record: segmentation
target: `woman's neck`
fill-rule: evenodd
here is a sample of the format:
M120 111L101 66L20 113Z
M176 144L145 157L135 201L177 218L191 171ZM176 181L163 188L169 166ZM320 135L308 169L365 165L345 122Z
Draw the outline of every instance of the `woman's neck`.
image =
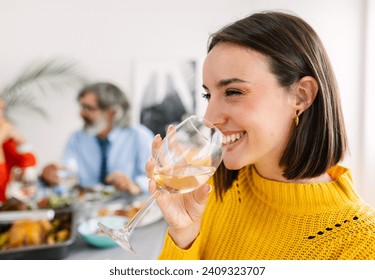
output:
M275 181L290 183L320 183L331 182L332 180L328 173L325 172L325 173L317 177L312 178L296 179L291 180L284 177L282 168L278 165L276 166L261 164L254 164L254 166L259 175L260 175L264 178Z

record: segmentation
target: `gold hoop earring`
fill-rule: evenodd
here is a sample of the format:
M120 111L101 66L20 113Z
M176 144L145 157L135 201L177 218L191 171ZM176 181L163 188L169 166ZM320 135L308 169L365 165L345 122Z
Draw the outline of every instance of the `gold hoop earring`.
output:
M295 124L296 128L299 124L299 114L298 116L299 111L296 111Z

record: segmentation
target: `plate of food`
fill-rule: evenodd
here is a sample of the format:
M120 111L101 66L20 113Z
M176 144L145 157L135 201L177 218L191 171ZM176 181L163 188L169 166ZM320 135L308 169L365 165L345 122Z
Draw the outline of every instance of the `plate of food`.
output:
M97 214L99 217L112 216L117 216L126 218L128 220L131 218L145 205L146 201L144 200L136 200L130 204L125 206L120 203L115 203L109 204L99 209ZM150 224L154 223L161 219L163 216L156 202L145 215L139 223L138 227L146 226Z
M103 185L99 184L94 186L89 187L75 186L74 189L74 196L77 202L79 203L94 202L98 202L98 201L102 202L109 201L119 196L120 192L116 190L116 188L110 185Z

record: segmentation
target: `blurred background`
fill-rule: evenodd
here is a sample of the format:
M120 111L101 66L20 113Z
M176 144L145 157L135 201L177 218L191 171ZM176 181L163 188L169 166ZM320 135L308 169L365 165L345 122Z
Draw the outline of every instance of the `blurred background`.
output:
M58 162L70 133L81 126L76 98L77 92L83 81L106 81L115 83L122 88L133 101L133 122L139 122L140 101L137 97L141 73L136 66L146 62L157 62L160 66L164 62L179 61L192 61L196 69L194 111L203 115L205 103L201 99L201 66L205 56L208 36L224 25L257 11L268 9L294 12L310 23L320 36L329 54L340 86L351 151L344 164L352 169L357 190L368 203L375 207L375 149L374 143L375 100L373 83L375 74L375 3L371 0L262 0L192 0L188 1L168 0L140 0L136 1L122 0L77 0L73 1L23 0L0 0L0 92L9 89L26 69L49 61L53 61L70 66L68 75L59 68L55 72L65 75L64 86L48 87L40 94L36 94L30 102L37 110L12 109L10 113L15 124L33 146L40 167L52 161ZM78 76L75 80L70 77L71 72Z

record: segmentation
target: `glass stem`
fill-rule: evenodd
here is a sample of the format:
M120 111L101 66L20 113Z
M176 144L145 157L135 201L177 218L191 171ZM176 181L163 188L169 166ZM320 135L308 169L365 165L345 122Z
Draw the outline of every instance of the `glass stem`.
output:
M149 210L153 205L156 201L157 198L161 193L160 189L157 189L154 193L147 201L144 207L141 208L128 222L125 227L125 229L128 235L132 234L131 233L138 224Z

